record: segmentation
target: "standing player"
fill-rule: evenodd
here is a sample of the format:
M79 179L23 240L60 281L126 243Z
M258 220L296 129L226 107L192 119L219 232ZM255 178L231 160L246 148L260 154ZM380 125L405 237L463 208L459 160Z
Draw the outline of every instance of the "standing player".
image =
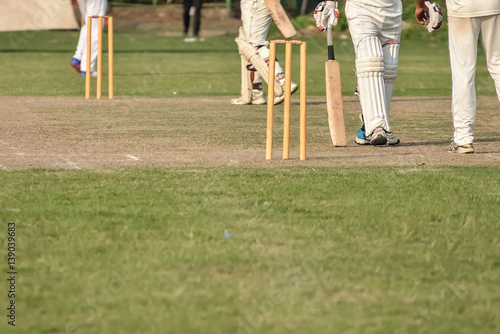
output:
M199 34L201 21L201 11L203 3L203 0L183 0L183 18L184 28L183 32L185 37L185 42L195 42L199 38ZM191 11L194 10L194 18L193 37L189 38L188 36L190 23Z
M392 135L392 131L389 121L389 112L394 83L397 76L398 60L402 22L402 0L346 0L345 12L352 40L354 45L356 58L355 63L362 113L363 127L359 130L355 140L356 144L387 145L394 145L399 144L400 140ZM337 2L320 2L315 9L314 15L318 29L322 31L326 29L327 25L332 25L336 22L333 17L337 9ZM417 0L417 6L421 5Z
M238 45L242 63L241 71L242 79L241 96L231 100L231 103L236 105L249 104L261 105L267 103L262 86L262 76L267 80L267 70L269 59L269 44L266 40L269 28L272 22L272 18L268 9L263 0L241 0L240 4L241 10L242 27L240 29L240 34L236 41ZM275 63L275 77L280 86L284 87L285 76L283 70L277 60ZM281 89L282 93L274 97L274 103L278 104L284 101L284 90ZM244 56L250 53L259 55L251 60ZM292 81L291 88L293 94L299 86Z
M80 33L77 47L74 55L70 63L71 66L82 76L86 75L85 68L86 70L87 56L86 58L87 50L87 16L102 16L106 14L107 0L75 0L71 0L73 6L77 1L82 17L84 20ZM92 43L91 66L91 73L95 74L95 66L97 58L97 44L98 34L97 19L93 19L92 24Z
M486 55L487 67L495 83L497 95L500 101L500 0L483 0L479 1L465 0L446 0L448 16L449 34L449 48L452 79L452 113L454 129L454 138L446 150L451 153L474 153L473 137L476 113L476 105L475 76L477 57L477 44L480 37ZM415 15L419 23L426 24L426 20L422 18L422 7L416 9Z

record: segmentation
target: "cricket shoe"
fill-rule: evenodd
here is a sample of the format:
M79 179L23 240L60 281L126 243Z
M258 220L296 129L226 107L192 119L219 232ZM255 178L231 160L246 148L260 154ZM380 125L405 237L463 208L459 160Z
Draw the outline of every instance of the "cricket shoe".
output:
M250 101L247 100L242 97L235 98L231 100L231 104L236 105L251 105L249 104L256 105L261 105L266 104L266 99L263 90L255 89L253 89L251 93L251 97Z
M281 95L277 96L275 96L274 101L274 105L277 105L282 103L283 101L284 103L285 95L285 91L284 84L282 84L282 88L283 92ZM291 94L293 94L298 90L298 86L296 83L292 82L291 83Z
M355 138L355 143L359 145L370 145L370 141L366 138L365 131L360 128L357 133L356 137ZM392 145L396 145L400 143L400 141L397 137L393 137L391 133L386 133L387 139L387 143L385 144L392 146Z
M363 115L361 114L360 113L359 117L363 124L363 125L358 131L355 138L355 143L359 145L371 145L370 141L366 138L364 122ZM392 136L392 133L386 132L387 141L387 145L396 145L400 143L400 140L396 137Z
M263 90L255 89L253 89L252 92L252 99L251 104L254 105L262 105L266 104L267 101L266 100L265 95Z
M80 60L76 58L72 58L71 63L70 61L70 66L76 70L80 75L81 72L81 68L80 66L81 62Z
M473 145L471 142L470 144L458 145L453 140L447 148L447 150L449 153L468 154L474 153L474 150Z
M387 132L382 128L376 128L373 132L371 136L368 137L369 141L370 141L370 145L378 146L387 144Z
M247 105L252 104L251 98L250 100L247 100L241 96L240 97L231 99L231 104L236 105Z

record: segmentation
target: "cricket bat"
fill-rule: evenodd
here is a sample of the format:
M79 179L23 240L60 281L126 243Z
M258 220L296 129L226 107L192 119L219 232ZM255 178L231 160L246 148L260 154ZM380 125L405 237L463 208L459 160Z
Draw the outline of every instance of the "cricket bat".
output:
M328 120L333 146L338 147L347 146L347 142L345 129L345 125L343 111L342 90L339 64L335 59L331 28L330 25L327 29L328 59L325 63L326 85L326 91L328 115Z
M296 31L286 13L281 4L278 0L264 0L265 3L270 12L272 17L278 28L285 38L290 38L296 35Z

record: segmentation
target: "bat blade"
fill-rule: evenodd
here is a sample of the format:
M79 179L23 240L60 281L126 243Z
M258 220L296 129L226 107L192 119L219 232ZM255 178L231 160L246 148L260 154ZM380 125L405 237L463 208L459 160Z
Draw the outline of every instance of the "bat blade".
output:
M279 0L264 0L265 3L270 12L272 17L278 28L285 38L290 38L296 35L296 31L286 13Z
M334 60L329 60L325 62L326 84L327 107L328 111L328 119L330 130L333 146L340 147L347 146L343 108L341 81L339 63Z

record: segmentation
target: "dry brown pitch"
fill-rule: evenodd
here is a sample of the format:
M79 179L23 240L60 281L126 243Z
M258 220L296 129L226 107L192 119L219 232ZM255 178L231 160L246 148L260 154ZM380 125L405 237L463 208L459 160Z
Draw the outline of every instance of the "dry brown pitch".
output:
M395 98L391 108L391 120L394 132L403 142L395 147L375 147L354 145L353 139L359 125L360 106L356 98L346 98L344 104L348 135L348 148L333 148L329 137L325 98L308 98L307 145L308 161L299 161L298 156L298 101L293 101L290 161L281 161L282 106L275 107L274 160L265 161L265 134L266 106L231 106L229 98L163 99L143 99L119 98L115 100L87 101L82 98L0 98L0 168L7 170L35 168L53 168L102 170L133 166L141 167L222 166L270 167L279 166L351 166L370 165L377 166L398 165L402 166L421 165L500 165L500 119L498 99L491 97L478 98L478 112L476 129L475 154L467 156L447 153L445 149L453 133L449 98L421 98L417 97Z

